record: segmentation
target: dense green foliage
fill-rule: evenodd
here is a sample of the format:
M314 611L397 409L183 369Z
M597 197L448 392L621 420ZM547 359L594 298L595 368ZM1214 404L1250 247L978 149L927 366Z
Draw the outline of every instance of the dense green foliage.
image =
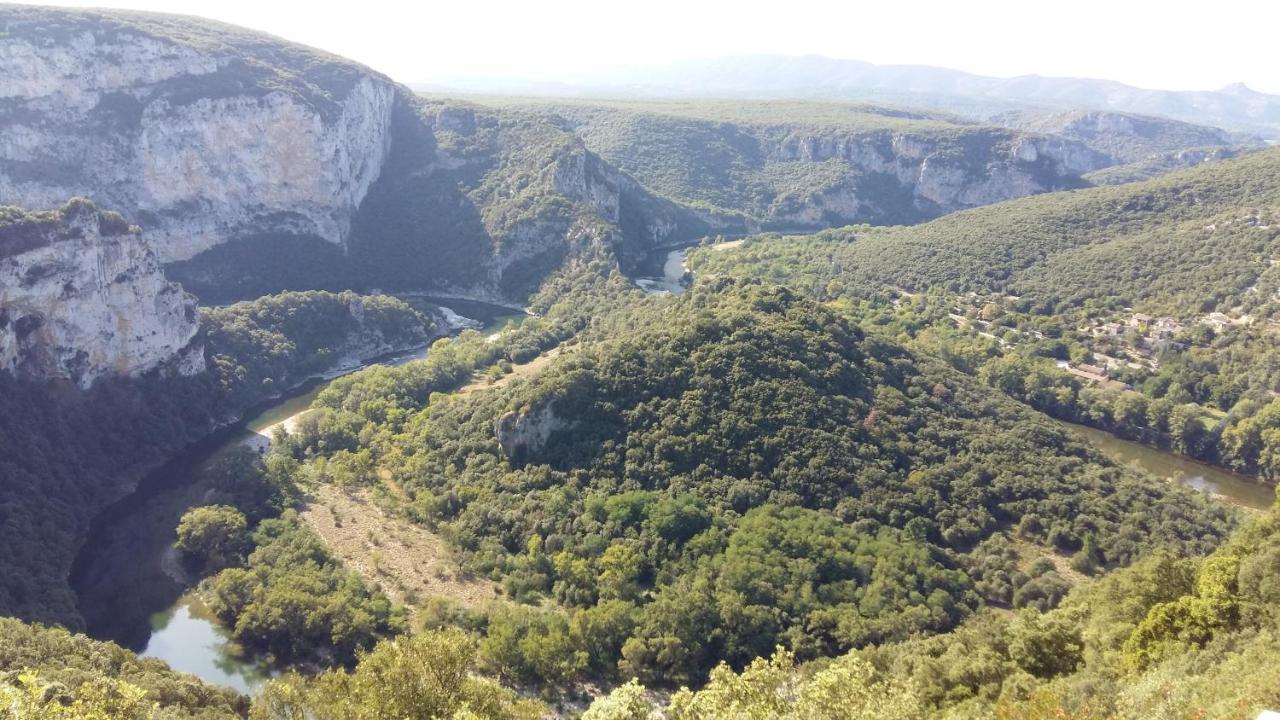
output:
M218 471L223 477L212 496L236 504L198 506L186 512L177 528L176 547L204 573L213 575L200 584L201 594L210 611L226 626L232 638L251 654L269 656L282 666L303 661L352 664L358 652L370 649L379 638L404 630L403 610L395 607L377 588L369 588L357 574L343 567L316 535L301 522L294 508L301 502L307 477L295 460L276 451L262 456L246 447L223 457Z
M722 665L714 671L706 687L696 692L682 690L672 697L665 715L673 720L728 720L732 718L749 717L769 720L798 717L816 720L838 720L844 718L857 718L861 720L911 720L924 717L922 705L910 684L897 679L877 679L871 665L852 657L844 657L811 674L797 678L793 656L779 649L770 659L758 658L738 675Z
M1273 478L1280 476L1280 374L1275 354L1280 156L1275 150L1145 183L1010 202L912 227L852 227L803 238L757 237L736 250L695 253L700 282L683 298L642 296L618 273L655 244L754 227L823 227L856 219L910 224L942 213L892 172L874 172L854 156L920 155L974 179L1009 161L1045 188L1078 187L1046 154L1027 160L1021 133L928 113L811 103L496 102L499 108L397 95L391 121L392 154L354 219L348 248L305 237L244 237L170 270L218 302L288 286L475 289L529 300L539 316L489 338L475 331L435 345L426 361L362 372L334 383L270 454L234 453L215 472L224 475L176 527L176 540L212 612L246 651L315 675L285 674L253 704L119 649L64 632L0 619L0 717L341 719L542 717L545 710L486 677L553 695L595 683L618 688L586 710L587 720L640 720L656 710L640 683L676 691L661 707L662 718L1229 717L1279 701L1280 518L1269 514L1221 545L1238 517L1203 496L1116 465L1035 410ZM80 621L65 576L91 518L162 459L229 417L354 358L425 343L436 329L403 301L343 292L292 292L205 311L203 334L210 371L197 377L105 378L89 390L0 379L0 612L75 625ZM103 97L104 123L127 119L143 105L285 91L328 115L365 70L257 35L182 19L125 13L0 10L3 25L52 41L141 32L221 57L216 71L153 84L149 97ZM413 600L420 632L409 636L407 613L342 563L296 512L304 491L323 483L367 493L382 511L435 531L502 596L486 607ZM1056 367L1121 345L1086 332L1131 307L1187 321L1147 365L1118 366L1111 386L1094 386ZM80 199L47 214L0 207L0 259L52 241L52 224L96 209ZM1137 159L1173 134L1111 149L1117 159ZM103 232L134 232L118 215L96 214ZM1258 321L1200 323L1215 309Z
M141 658L112 643L101 642L57 628L28 625L9 618L0 618L0 718L18 720L65 718L69 720L118 720L151 717L150 712L158 707L155 717L160 720L225 720L241 716L248 708L248 699L228 690L211 687L188 675L173 672L160 660ZM93 707L106 708L106 714L92 714Z
M230 629L233 637L251 651L269 653L284 664L314 657L317 653L334 662L351 663L359 650L370 648L380 636L403 629L403 616L381 593L369 589L355 573L342 567L313 533L300 524L295 515L287 512L282 518L262 521L252 535L255 547L242 567L227 568L209 580L204 590L210 610Z
M56 385L16 380L0 372L0 513L0 613L46 622L60 622L78 628L78 612L67 582L67 573L89 519L142 472L210 430L213 399L217 393L210 378L136 379L102 378L87 393Z
M55 382L18 381L0 372L0 504L0 612L28 619L79 626L80 620L65 578L89 519L147 471L226 420L356 352L425 343L430 329L423 317L401 302L390 298L321 293L290 293L207 311L202 322L210 371L194 377L102 378L85 393Z
M780 652L770 660L757 659L739 675L722 666L713 672L707 687L695 693L682 689L663 709L633 682L597 701L585 717L595 720L644 720L661 715L668 718L807 717L1005 718L1023 720L1136 720L1146 718L1249 718L1280 703L1279 617L1276 612L1280 573L1280 513L1278 509L1258 519L1217 552L1202 560L1181 559L1162 551L1093 583L1077 587L1056 611L1025 610L1012 617L983 612L952 633L860 650L833 661L821 660L797 667L790 655Z
M250 400L278 393L308 378L358 358L423 345L437 331L432 322L398 299L386 296L360 296L353 293L289 292L224 307L205 309L203 322L209 346L206 354L225 394L233 398Z
M194 507L184 515L176 531L177 535L175 546L178 550L204 568L215 570L241 562L249 539L247 535L247 520L243 513L233 507L223 505Z
M774 239L757 248L758 262L773 265L775 272L804 273L790 284L798 289L865 296L891 286L922 290L937 287L952 291L1007 292L1019 297L1023 307L1039 314L1061 313L1076 307L1117 309L1124 307L1182 317L1240 305L1249 310L1273 303L1276 274L1268 260L1276 255L1280 224L1270 220L1280 205L1280 151L1268 150L1236 160L1215 163L1145 183L1031 197L950 215L912 228L848 228L785 241ZM715 272L719 256L707 256L707 271Z
M304 718L319 720L380 720L391 718L410 720L434 720L448 718L459 720L534 720L543 716L543 710L537 702L517 698L515 694L493 682L474 677L475 642L458 631L442 631L385 641L364 656L355 671L331 670L310 679L291 674L269 684L254 702L251 720L293 720Z
M914 337L918 346L1044 412L1268 478L1275 474L1267 433L1276 427L1275 415L1262 412L1280 389L1280 366L1275 355L1278 276L1269 260L1278 250L1272 211L1280 191L1274 181L1279 153L1267 152L1130 187L1020 200L907 229L852 228L808 237L754 239L731 251L700 251L689 260L696 273L768 278L823 300L838 300L846 312L873 325ZM1152 366L1113 368L1113 376L1138 392L1096 387L1053 366L1056 361L1081 362L1093 352L1122 353L1132 338L1099 339L1086 331L1091 324L1127 319L1126 306L1179 319L1186 329L1151 353ZM1231 325L1212 324L1207 311L1224 311L1241 320ZM929 288L928 292L902 299L894 285ZM985 328L985 339L973 327Z
M945 366L861 333L830 311L779 289L749 284L708 284L676 301L647 300L598 319L590 332L609 341L578 350L529 382L460 399L412 390L425 367L380 370L352 377L319 399L330 411L293 440L295 453L328 451L336 461L355 450L354 437L412 498L407 513L440 528L517 599L554 598L564 609L491 616L483 653L494 671L523 682L620 671L660 683L695 682L722 658L741 665L783 643L806 658L952 627L982 603L973 583L985 576L966 557L982 540L1013 526L1049 552L1082 553L1099 568L1125 564L1156 544L1206 552L1229 522L1197 497L1121 470L1059 430ZM1003 600L1050 607L1067 589L1057 574L1040 571L1011 581ZM552 423L544 442L494 443L495 420ZM643 328L620 337L620 327Z

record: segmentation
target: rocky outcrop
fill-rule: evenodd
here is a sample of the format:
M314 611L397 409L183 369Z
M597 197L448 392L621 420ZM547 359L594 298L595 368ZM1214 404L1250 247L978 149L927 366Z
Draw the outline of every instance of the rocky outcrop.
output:
M602 159L575 139L572 151L557 158L554 166L553 187L556 192L600 219L619 228L611 247L624 265L654 248L692 239L715 232L739 233L751 229L741 217L706 211L700 212L657 197L633 178Z
M391 106L397 90L389 80L349 62L218 23L168 16L102 11L65 11L19 7L0 10L0 126L0 200L25 207L50 207L72 196L86 196L145 227L162 263L183 260L239 236L277 233L311 235L339 245L346 241L352 215L380 171L388 151Z
M446 336L450 328L447 314L419 315L400 300L384 296L364 296L345 291L337 296L346 303L346 313L350 317L352 329L333 348L333 355L337 358L332 370L343 370L363 365L376 358L427 346L433 338ZM418 322L407 321L404 316L417 316ZM388 306L395 309L388 313Z
M555 410L555 401L551 400L535 410L528 409L518 412L509 412L499 417L494 424L496 439L504 454L514 462L522 462L541 451L554 432L573 428L574 421L558 416Z
M1040 133L1046 133L1084 145L1109 159L1108 165L1128 164L1161 156L1172 157L1180 153L1196 149L1259 148L1265 145L1259 138L1245 134L1228 132L1219 128L1184 122L1167 118L1112 111L1035 112L1004 112L993 119L1006 127Z
M535 106L572 128L590 149L663 196L699 208L711 209L747 232L757 225L770 229L809 229L854 223L901 224L918 222L954 211L1043 192L1085 186L1081 175L1113 163L1108 157L1073 139L964 122L952 117L879 108L780 102L612 103L598 105L549 102Z
M138 230L115 213L99 210L87 200L74 200L60 210L29 215L14 208L0 208L0 368L25 378L68 378L84 388L104 374L136 375L158 368L193 375L205 369L202 346L196 341L199 325L194 299L164 277L156 254Z
M455 101L401 99L394 108L391 157L356 218L351 255L376 273L378 287L417 290L519 303L550 274L568 263L609 256L628 268L653 248L688 240L722 229L731 233L743 225L713 212L700 212L658 196L590 150L573 133L545 115L488 108Z
M1021 135L978 128L949 135L886 131L855 134L788 132L761 143L766 163L844 163L848 167L840 181L801 197L793 197L772 206L763 221L772 224L811 226L862 222L895 223L916 221L959 210L1044 192L1084 185L1081 175L1111 164L1108 158L1077 142L1045 136Z

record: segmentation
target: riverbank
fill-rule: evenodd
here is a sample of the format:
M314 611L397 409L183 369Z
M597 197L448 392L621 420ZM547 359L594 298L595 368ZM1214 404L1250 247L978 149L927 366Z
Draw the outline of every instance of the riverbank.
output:
M1252 511L1266 511L1275 504L1277 489L1260 481L1195 459L1133 441L1123 439L1103 430L1059 420L1054 421L1085 439L1116 461L1126 465L1135 465L1154 476L1207 493L1226 503Z
M172 572L170 552L179 520L189 508L209 502L218 464L234 453L261 446L272 427L296 418L308 411L314 398L334 379L373 365L400 364L425 357L430 343L446 335L436 334L425 344L393 348L377 347L364 358L350 354L324 371L301 380L289 390L256 404L143 476L133 491L96 515L72 567L71 580L89 634L169 662L174 667L194 672L208 681L250 689L249 678L264 678L262 664L240 656L223 631L206 613L196 612L191 579ZM513 315L511 308L469 304L482 330L505 324ZM451 326L451 335L464 328Z

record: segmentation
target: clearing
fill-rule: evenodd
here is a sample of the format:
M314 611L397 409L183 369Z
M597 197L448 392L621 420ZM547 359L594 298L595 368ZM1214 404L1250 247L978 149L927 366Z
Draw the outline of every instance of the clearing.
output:
M453 395L464 396L478 391L499 388L509 384L513 379L530 377L537 374L559 356L568 352L572 352L572 348L566 350L564 345L560 345L545 352L526 363L518 365L514 365L511 371L495 379L478 374L473 380L452 393Z
M497 597L494 582L473 575L462 567L446 541L426 528L388 513L374 502L367 487L349 491L326 484L312 489L311 499L300 516L345 566L355 571L369 583L380 585L385 593L395 601L404 604L412 617L420 604L432 596L443 596L470 608L482 608Z

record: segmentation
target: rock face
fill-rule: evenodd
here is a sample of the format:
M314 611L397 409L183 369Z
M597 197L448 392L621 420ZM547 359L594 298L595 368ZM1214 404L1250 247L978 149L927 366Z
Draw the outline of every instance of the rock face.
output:
M729 226L732 220L697 211L656 195L590 150L575 134L543 115L482 107L461 102L401 98L394 109L392 154L357 215L352 237L351 256L373 269L379 288L423 289L496 301L520 300L563 264L610 253L625 266L652 248L697 237Z
M389 148L390 110L397 89L389 80L351 63L250 32L212 22L136 13L17 8L0 9L0 126L0 200L24 207L51 207L71 196L86 196L105 207L119 208L128 221L144 226L162 262L181 261L238 236L277 233L311 235L339 245L347 239L352 215L379 172Z
M958 210L1042 192L1084 186L1082 175L1112 163L1107 156L1068 138L962 122L954 118L880 108L863 108L796 103L674 103L616 102L599 105L549 102L532 106L568 123L592 150L662 196L734 216L750 231L756 225L771 229L809 229L854 223L899 224L919 222Z
M1172 157L1185 152L1196 151L1210 154L1213 150L1259 148L1266 146L1260 138L1242 133L1232 133L1219 128L1193 124L1167 118L1112 111L1036 112L1004 112L993 119L1006 127L1054 135L1081 143L1109 159L1109 165L1126 164L1162 156Z
M114 213L99 210L87 200L74 200L60 210L29 215L14 208L0 208L0 369L28 378L67 378L85 388L102 374L138 374L161 367L186 375L205 370L202 346L196 341L199 325L194 299L163 276L157 256L140 232Z
M825 225L859 222L912 222L959 210L1045 192L1085 185L1080 176L1111 164L1105 156L1071 140L1037 135L1020 135L978 128L957 136L890 131L850 134L790 132L762 143L766 163L842 163L846 168L843 177L828 187L771 206L763 221L776 224Z
M556 414L554 401L550 401L538 409L519 412L508 412L495 420L495 432L496 438L504 454L514 462L522 462L530 456L541 451L554 432L571 428L574 422L564 419Z

